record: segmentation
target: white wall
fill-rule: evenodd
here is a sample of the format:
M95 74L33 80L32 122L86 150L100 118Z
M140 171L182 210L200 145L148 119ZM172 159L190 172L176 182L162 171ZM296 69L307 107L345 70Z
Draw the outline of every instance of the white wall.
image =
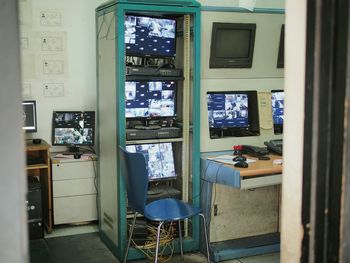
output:
M96 62L95 17L95 7L106 1L102 0L76 0L72 1L66 0L57 1L51 0L19 0L20 8L21 47L23 99L33 99L37 101L37 109L38 131L34 134L26 135L30 138L41 138L51 143L52 110L96 110ZM48 60L52 63L47 67L43 64L43 60ZM48 44L44 45L43 38L47 39ZM60 61L55 65L52 60ZM44 86L49 84L49 90ZM48 50L49 46L53 49Z
M231 7L237 7L241 6L240 4L244 2L248 2L254 3L255 1L255 5L253 4L256 8L269 8L280 9L284 9L285 4L285 0L255 0L257 1L251 0L244 1L236 0L214 0L216 1L210 0L199 0L197 1L201 2L202 6L210 6Z

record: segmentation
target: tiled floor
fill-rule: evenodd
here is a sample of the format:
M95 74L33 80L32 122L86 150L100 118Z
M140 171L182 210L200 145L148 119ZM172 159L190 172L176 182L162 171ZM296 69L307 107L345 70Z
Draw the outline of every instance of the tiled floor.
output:
M94 232L94 233L83 234L57 237L34 240L30 242L31 263L119 263L119 262L100 240L98 233ZM226 261L223 263L279 263L279 253L271 254ZM173 256L169 263L176 263L180 262L189 263L202 263L206 262L206 257L199 253L186 253L183 262L177 254ZM133 263L142 263L149 262L146 260L139 261L133 261Z

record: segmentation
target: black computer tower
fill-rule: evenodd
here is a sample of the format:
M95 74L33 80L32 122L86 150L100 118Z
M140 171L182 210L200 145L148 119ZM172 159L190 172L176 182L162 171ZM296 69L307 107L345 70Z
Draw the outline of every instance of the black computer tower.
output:
M42 196L41 185L38 179L33 176L28 176L28 191L26 204L28 213L28 223L29 235L30 239L34 239L43 238L44 234L43 231L42 208Z

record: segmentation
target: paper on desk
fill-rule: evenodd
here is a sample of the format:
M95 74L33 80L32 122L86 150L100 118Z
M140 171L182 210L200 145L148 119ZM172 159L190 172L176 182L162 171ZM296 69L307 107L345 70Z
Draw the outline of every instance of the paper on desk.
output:
M212 160L223 163L228 164L232 164L232 165L236 163L238 163L231 160L236 156L228 155L220 155L222 156L209 157L206 159ZM251 163L255 162L257 161L252 159L248 159L244 162Z
M258 93L259 109L259 113L260 127L263 129L272 129L273 127L272 117L271 102L271 93L269 92L260 92Z

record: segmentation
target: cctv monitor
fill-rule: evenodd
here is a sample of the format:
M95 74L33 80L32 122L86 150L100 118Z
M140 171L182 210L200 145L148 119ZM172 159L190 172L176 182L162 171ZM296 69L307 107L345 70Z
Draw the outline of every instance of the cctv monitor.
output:
M23 130L24 130L29 133L32 132L36 132L37 130L36 105L36 101L32 100L22 101L23 125Z
M252 68L254 50L255 38L256 24L232 23L213 23L212 32L210 54L209 68Z
M154 17L134 15L126 15L124 24L125 44L126 55L130 56L151 57L174 57L176 52L176 20L171 18Z
M272 114L274 129L274 133L277 134L283 133L284 110L284 91L282 90L272 90L271 93Z
M240 137L243 136L251 136L258 135L259 131L259 119L257 103L257 95L256 91L216 91L214 92L207 92L207 99L208 119L210 134L210 138L216 138L234 136Z
M143 120L175 118L176 114L176 81L126 81L125 86L125 97L126 99L125 116L127 120Z
M126 145L126 151L135 153L136 152L144 154L146 160L146 164L148 168L148 176L150 181L169 179L173 179L176 177L174 159L173 154L172 143L153 143L149 144Z
M95 111L53 111L52 128L52 145L59 146L68 146L71 151L78 151L80 146L94 146L95 122Z

